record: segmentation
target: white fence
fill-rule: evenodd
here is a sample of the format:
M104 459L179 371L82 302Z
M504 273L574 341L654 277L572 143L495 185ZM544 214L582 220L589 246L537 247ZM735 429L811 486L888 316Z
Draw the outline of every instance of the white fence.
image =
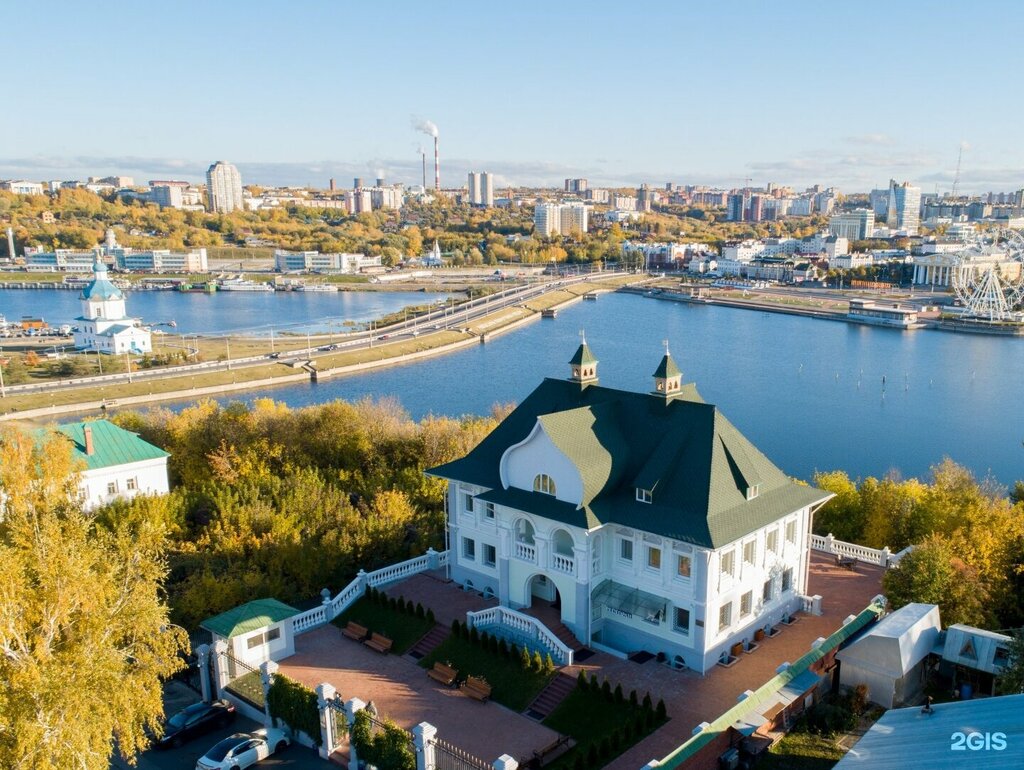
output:
M367 587L376 587L407 578L418 573L447 567L449 554L447 550L438 552L431 548L424 555L367 573L361 570L353 580L333 598L325 588L323 592L323 601L321 605L296 615L292 619L294 635L300 634L331 622L359 599L364 593Z
M850 558L869 564L887 567L896 567L902 558L914 548L913 544L897 553L893 554L888 547L876 549L861 545L838 540L830 532L827 536L811 535L811 549Z
M531 640L549 652L556 663L562 665L573 665L573 650L567 646L540 621L535 618L501 605L474 612L467 612L467 624L471 627L484 629L496 626L507 630L520 637L524 637Z

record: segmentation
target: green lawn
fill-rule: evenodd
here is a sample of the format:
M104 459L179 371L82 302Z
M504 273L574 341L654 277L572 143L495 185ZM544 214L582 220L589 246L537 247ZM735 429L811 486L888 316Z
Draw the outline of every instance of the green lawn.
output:
M602 693L577 687L542 724L562 734L571 736L577 745L550 766L557 770L577 767L577 757L581 758L584 767L590 766L587 757L591 744L596 748L607 737L610 741L616 732L620 737L617 743L612 742L611 754L598 762L602 766L644 738L661 724L655 716L649 729L644 719L645 711L642 706L634 706L627 700L621 703L608 700ZM634 724L637 728L629 729Z
M344 628L350 620L368 628L371 633L378 633L393 640L392 653L402 654L417 641L429 632L434 624L428 620L401 610L393 610L389 606L372 602L365 595L332 622L340 628Z
M507 659L459 637L451 636L431 653L421 660L419 666L430 669L435 662L448 663L458 670L460 682L468 676L482 676L492 687L492 699L517 712L525 709L550 680L550 676L542 673L524 672L518 663L518 658L511 656Z
M823 736L805 732L792 731L766 754L761 757L756 765L756 770L829 770L845 755L845 750L836 744L837 736Z

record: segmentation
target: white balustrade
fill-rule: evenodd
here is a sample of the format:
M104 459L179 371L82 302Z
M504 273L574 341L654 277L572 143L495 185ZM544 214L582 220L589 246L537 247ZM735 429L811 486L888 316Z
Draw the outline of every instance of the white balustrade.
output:
M832 535L822 536L812 534L810 540L810 547L815 550L852 558L865 563L883 566L889 566L898 562L888 548L876 549L858 544L837 540ZM907 548L899 554L905 555Z
M515 554L518 559L536 564L536 545L520 542L515 543Z
M569 556L558 553L552 553L552 569L565 573L574 574L575 570L574 560L573 556Z
M514 633L531 639L550 653L554 661L563 665L573 665L573 650L567 646L540 621L533 617L501 605L476 612L467 612L467 624L471 627L482 628L497 626L507 629Z

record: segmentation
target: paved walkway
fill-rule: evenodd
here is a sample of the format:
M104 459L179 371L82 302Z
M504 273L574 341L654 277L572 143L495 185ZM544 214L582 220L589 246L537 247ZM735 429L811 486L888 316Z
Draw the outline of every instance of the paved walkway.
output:
M547 746L558 737L557 733L494 702L482 704L435 682L427 676L424 670L404 656L381 655L356 642L345 638L335 626L327 625L296 637L296 654L280 662L280 672L312 688L323 682L331 683L345 700L355 696L367 702L373 701L379 713L407 729L425 721L437 727L439 737L491 763L504 752L519 758ZM437 619L442 620L442 607L432 603ZM416 601L421 600L408 590L402 590L403 595Z

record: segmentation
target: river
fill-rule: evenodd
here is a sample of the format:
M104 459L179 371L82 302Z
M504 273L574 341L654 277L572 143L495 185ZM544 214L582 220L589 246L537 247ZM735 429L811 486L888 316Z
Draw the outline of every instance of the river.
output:
M323 292L218 292L212 295L164 291L128 291L126 295L127 313L152 325L175 321L178 332L184 334L216 334L239 332L269 335L272 326L276 333L326 332L346 321L356 324L373 320L411 305L420 305L444 299L449 294L402 291L396 292L359 291ZM0 312L10 323L25 316L42 317L52 326L73 322L83 312L78 291L55 289L0 289Z
M292 385L244 395L244 400L268 396L295 406L343 398L394 395L416 419L426 414L486 413L494 404L520 401L544 377L565 377L582 328L598 359L601 384L631 390L647 390L667 338L675 359L706 400L714 404L786 473L808 480L816 469L845 469L854 477L894 472L921 477L947 454L980 476L990 474L1007 486L1024 475L1024 421L1015 407L1024 376L1024 340L919 330L910 332L723 307L688 305L613 293L560 311L557 320L540 320L483 345L425 361L313 384Z

